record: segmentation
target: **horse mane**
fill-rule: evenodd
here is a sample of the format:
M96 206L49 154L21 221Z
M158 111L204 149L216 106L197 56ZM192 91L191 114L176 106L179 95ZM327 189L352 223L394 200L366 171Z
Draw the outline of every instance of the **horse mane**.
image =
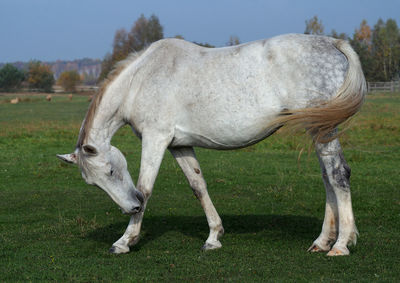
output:
M91 129L96 112L108 87L128 66L139 58L143 54L146 49L144 49L138 52L133 52L129 54L127 58L121 61L117 62L114 66L112 70L107 76L101 83L98 91L93 98L90 104L84 120L81 127L76 147L79 148L86 142L87 142L88 132Z

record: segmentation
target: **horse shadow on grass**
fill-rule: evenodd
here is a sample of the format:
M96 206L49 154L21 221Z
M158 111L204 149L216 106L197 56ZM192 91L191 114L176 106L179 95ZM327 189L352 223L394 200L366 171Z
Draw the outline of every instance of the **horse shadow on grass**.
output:
M285 241L301 241L306 239L310 241L319 234L322 223L319 219L312 217L289 215L221 215L225 231L225 235L235 235L246 234L250 237L258 238L257 234L262 233L264 237L272 239L270 240L279 239ZM167 233L173 231L181 233L186 236L199 239L202 241L206 241L209 231L208 225L205 216L154 216L144 217L141 235L141 239L137 245L131 249L138 250L149 242L153 241ZM119 222L95 229L84 237L92 240L106 243L111 245L115 241L121 237L128 223L128 218L126 222Z

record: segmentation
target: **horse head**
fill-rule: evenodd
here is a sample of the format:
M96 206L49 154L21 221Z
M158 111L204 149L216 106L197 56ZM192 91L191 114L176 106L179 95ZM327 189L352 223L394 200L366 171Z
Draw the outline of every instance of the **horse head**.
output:
M74 153L61 155L57 155L58 158L70 164L77 164L80 168L83 179L90 185L94 185L104 190L121 209L126 214L134 214L142 211L142 207L144 198L142 193L136 189L131 177L128 171L126 159L116 147L110 146L106 149L99 150L99 147L90 144L86 144L76 149Z

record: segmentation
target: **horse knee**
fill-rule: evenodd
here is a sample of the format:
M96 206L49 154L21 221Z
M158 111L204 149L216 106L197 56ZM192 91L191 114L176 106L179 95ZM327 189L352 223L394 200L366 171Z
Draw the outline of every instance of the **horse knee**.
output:
M144 198L145 202L146 201L151 197L152 191L152 190L147 187L142 185L138 185L137 187L137 191L138 189L142 194Z

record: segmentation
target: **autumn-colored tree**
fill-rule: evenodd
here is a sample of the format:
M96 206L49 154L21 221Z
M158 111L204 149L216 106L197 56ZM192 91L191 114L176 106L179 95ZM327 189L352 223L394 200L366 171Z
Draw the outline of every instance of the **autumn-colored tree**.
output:
M375 65L374 59L372 55L372 30L365 19L361 23L359 28L355 30L353 37L350 41L352 46L356 52L359 56L363 69L366 79L370 81L372 80L376 80L375 73L375 69L374 65Z
M78 72L74 70L71 71L66 71L62 73L58 79L57 84L63 87L65 91L72 92L76 92L76 86L82 81Z
M371 50L371 46L372 32L371 28L368 24L366 20L364 19L361 23L359 29L356 29L355 33L354 34L354 39L366 46L367 46L369 50Z
M319 20L317 16L314 16L314 17L310 19L305 21L306 25L305 34L322 35L324 34L324 27L321 20Z
M50 92L52 91L52 87L55 81L53 73L48 65L44 65L39 61L31 61L29 64L27 79L27 80L29 84L30 88L38 89L42 90L46 92Z
M21 84L25 77L25 76L24 72L20 70L11 64L5 64L0 70L0 91L9 91L18 88Z

